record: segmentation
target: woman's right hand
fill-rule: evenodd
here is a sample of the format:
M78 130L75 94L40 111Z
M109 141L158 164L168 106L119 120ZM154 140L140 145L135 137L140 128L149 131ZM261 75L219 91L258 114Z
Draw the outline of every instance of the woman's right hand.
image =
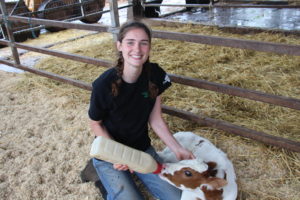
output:
M185 160L192 159L196 159L195 155L190 151L182 147L180 148L178 148L176 152L174 152L178 160Z
M121 171L126 171L129 170L132 174L133 172L133 170L129 169L130 168L126 165L122 164L113 164L114 169Z

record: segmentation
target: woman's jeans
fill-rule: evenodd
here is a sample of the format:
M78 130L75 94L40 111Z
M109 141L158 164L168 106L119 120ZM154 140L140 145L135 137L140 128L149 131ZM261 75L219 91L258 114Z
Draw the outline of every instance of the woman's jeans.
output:
M121 171L114 169L112 164L101 160L93 159L93 164L101 181L107 192L107 200L141 200L145 199L137 187L133 179L131 174L128 170L126 171ZM157 199L162 200L180 200L181 196L181 191L165 181L161 180L157 174L145 174L134 172L137 176L147 188L152 195ZM144 152L150 154L156 161L160 162L161 160L158 155L152 146Z

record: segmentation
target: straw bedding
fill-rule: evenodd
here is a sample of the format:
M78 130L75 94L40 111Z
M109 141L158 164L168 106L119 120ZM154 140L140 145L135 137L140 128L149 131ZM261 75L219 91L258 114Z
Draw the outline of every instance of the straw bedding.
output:
M14 200L19 199L102 199L97 189L90 183L81 183L79 175L89 157L88 152L93 137L89 130L87 113L90 92L28 73L20 74L12 74L0 72L1 95L0 104L1 117L0 130L0 199ZM153 39L151 61L159 63L167 72L245 88L300 99L300 57L228 48L158 39ZM238 179L239 191L239 199L277 200L282 199L295 200L300 198L300 158L299 154L257 142L170 116L164 116L172 131L192 131L210 140L228 154L235 167ZM226 121L270 134L300 141L300 112L290 109L184 86L175 83L163 96L164 104L195 113ZM111 34L101 33L64 44L56 45L54 49L97 58L113 60L115 54ZM48 56L40 60L34 67L86 82L91 83L105 68ZM188 25L183 27L154 27L154 29L178 31L220 36L293 44L300 44L300 37L266 33L241 35L222 32L214 27ZM70 30L47 35L25 43L47 44L46 39L57 38L57 34L80 34L76 31ZM151 132L154 146L158 149L165 147L160 140ZM34 53L27 53L23 57L38 56Z

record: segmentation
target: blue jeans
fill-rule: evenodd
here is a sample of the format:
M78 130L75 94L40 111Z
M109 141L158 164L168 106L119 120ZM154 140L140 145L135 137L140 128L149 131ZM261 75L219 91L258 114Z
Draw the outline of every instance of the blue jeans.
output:
M115 170L112 164L101 160L93 159L93 164L101 181L107 192L107 200L143 200L144 198L140 191L138 189L129 171L123 171ZM141 181L147 188L152 195L157 199L164 200L180 200L181 196L181 191L168 183L160 179L157 174L145 174L134 172ZM145 151L145 152L151 155L156 160L160 162L161 160L158 155L155 151L153 147L151 147Z

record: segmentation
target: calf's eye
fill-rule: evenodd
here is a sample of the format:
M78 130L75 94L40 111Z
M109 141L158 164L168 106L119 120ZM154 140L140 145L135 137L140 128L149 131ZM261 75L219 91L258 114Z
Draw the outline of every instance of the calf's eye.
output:
M192 175L192 173L190 171L186 170L185 169L184 173L187 177L191 177Z

